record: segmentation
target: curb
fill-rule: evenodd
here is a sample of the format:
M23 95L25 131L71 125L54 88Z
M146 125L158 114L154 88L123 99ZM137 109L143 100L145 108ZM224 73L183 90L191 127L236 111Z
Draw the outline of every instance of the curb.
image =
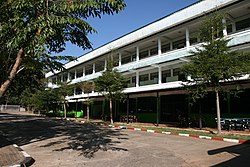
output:
M175 135L183 137L189 137L201 139L214 140L220 141L233 143L240 144L250 144L250 140L242 140L226 138L213 137L207 136L202 136L191 134L182 133L174 132L170 132L158 130L152 130L144 128L135 128L124 126L115 126L110 124L96 123L92 123L96 125L106 126L111 128L120 129L124 129L136 131L139 131L151 133L160 133L170 135Z
M111 128L120 129L124 129L136 131L139 131L151 133L160 133L170 135L175 135L183 137L189 137L201 139L211 140L215 140L220 141L233 143L238 144L250 144L250 140L242 140L226 138L215 137L199 135L189 134L184 133L172 132L157 130L152 130L144 128L136 128L124 126L116 126L109 124L97 123L95 122L91 124L97 125L104 126ZM79 122L83 124L86 123L85 121L81 121ZM67 121L73 121L68 119L67 119ZM58 119L57 117L56 119Z
M13 145L16 149L22 153L25 158L22 162L19 163L21 164L18 164L10 166L11 167L27 167L32 165L35 161L33 158L22 149L18 146L19 145L14 144Z

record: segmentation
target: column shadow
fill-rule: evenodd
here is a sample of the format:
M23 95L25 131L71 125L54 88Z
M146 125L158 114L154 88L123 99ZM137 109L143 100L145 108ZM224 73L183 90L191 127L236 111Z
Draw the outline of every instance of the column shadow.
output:
M232 146L221 148L213 150L209 150L208 153L210 155L214 155L224 152L226 152L231 154L235 157L229 160L212 166L213 167L229 167L233 166L242 167L249 167L250 165L250 141L248 141L244 144L240 144Z

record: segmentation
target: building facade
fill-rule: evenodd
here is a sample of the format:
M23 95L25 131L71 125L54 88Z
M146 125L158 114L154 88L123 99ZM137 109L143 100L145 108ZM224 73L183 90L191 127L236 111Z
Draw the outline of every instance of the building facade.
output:
M68 81L72 84L77 85L77 83L86 81L91 82L96 78L100 76L107 66L108 57L112 55L115 61L115 67L122 75L128 79L128 84L124 92L127 97L127 101L114 103L115 112L114 116L118 119L127 113L137 115L138 121L159 123L162 122L178 122L180 115L188 116L193 115L194 117L202 113L205 123L212 125L216 114L215 107L215 100L213 95L209 95L198 104L190 105L187 94L182 88L182 83L183 77L180 72L180 67L187 62L187 57L191 55L190 52L201 45L201 41L197 36L200 27L204 16L215 11L220 11L227 14L229 17L223 20L227 25L223 31L223 34L230 39L229 46L232 50L243 51L250 51L250 0L202 0L134 31L104 45L80 57L76 61L72 61L65 64L66 71L47 72L46 77L49 81L48 87L57 88L57 81ZM76 86L73 93L67 97L71 109L76 111L81 110L85 111L85 106L81 102L86 100L87 97L94 98L94 102L91 108L91 117L100 118L108 112L108 108L103 97L93 90L92 92L85 92ZM241 114L241 116L248 116L248 108L250 91L249 76L245 76L237 83L246 89L239 99L229 95L223 95L227 100L221 101L222 114L227 115Z

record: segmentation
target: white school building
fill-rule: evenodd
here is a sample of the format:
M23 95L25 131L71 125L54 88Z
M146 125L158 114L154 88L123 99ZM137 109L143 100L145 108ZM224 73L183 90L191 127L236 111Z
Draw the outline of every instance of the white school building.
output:
M112 54L116 63L115 67L122 75L128 79L128 84L124 91L127 97L127 101L123 102L118 102L114 104L115 111L114 115L117 120L128 112L138 117L138 121L158 123L163 122L178 122L178 118L179 114L196 117L201 111L206 124L212 125L216 114L214 96L210 95L199 103L191 106L188 101L186 92L182 88L182 84L183 77L180 72L180 67L187 62L187 58L192 50L200 46L201 42L197 35L205 14L208 14L215 11L221 11L229 16L228 18L223 20L227 25L223 31L223 34L230 39L229 46L232 50L241 51L250 51L250 0L202 0L153 22L145 26L135 30L96 49L79 57L76 61L72 61L65 64L66 70L46 73L46 77L49 81L48 87L57 88L57 81L70 81L70 84L76 85L81 82L87 81L92 82L96 78L100 76L107 66L107 59ZM81 102L85 100L88 96L95 101L91 107L91 117L96 118L100 118L108 112L107 104L102 96L93 90L91 93L84 92L76 86L73 93L66 98L70 104L70 109L76 111L83 110L85 116L86 108ZM225 96L227 100L221 101L222 114L227 115L241 114L243 116L250 116L249 104L250 102L250 84L248 76L238 82L245 90L238 99L229 94Z

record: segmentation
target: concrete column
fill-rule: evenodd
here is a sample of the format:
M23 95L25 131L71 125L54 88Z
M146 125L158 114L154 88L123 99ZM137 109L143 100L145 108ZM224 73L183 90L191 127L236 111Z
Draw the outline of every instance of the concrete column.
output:
M158 41L158 55L161 55L162 54L161 49L161 38L159 36Z
M93 63L93 72L91 73L95 74L95 63Z
M119 66L121 66L121 61L122 55L120 51L118 55L119 57Z
M76 88L74 88L74 97L76 94Z
M105 57L104 69L105 71L107 68L107 59Z
M186 28L186 48L189 49L190 45L190 41L189 28Z
M227 32L226 19L224 18L222 19L223 27L223 36L227 36L228 35Z
M61 82L63 82L63 76L65 75L61 74Z
M159 66L158 69L158 84L162 84L162 67Z
M139 73L140 72L136 71L136 87L139 87Z
M235 32L236 32L236 25L234 21L232 24L232 31Z
M173 43L174 42L170 41L170 50L173 50Z
M52 87L53 83L52 82L52 78L50 78L49 77L48 82L47 86L49 87ZM0 109L0 111L1 111L1 110Z
M85 77L85 65L83 68L83 77Z
M77 77L77 70L75 70L75 80Z
M137 46L136 49L136 61L139 61L139 46Z
M70 77L70 72L68 72L67 75L67 82L69 82L71 78Z

